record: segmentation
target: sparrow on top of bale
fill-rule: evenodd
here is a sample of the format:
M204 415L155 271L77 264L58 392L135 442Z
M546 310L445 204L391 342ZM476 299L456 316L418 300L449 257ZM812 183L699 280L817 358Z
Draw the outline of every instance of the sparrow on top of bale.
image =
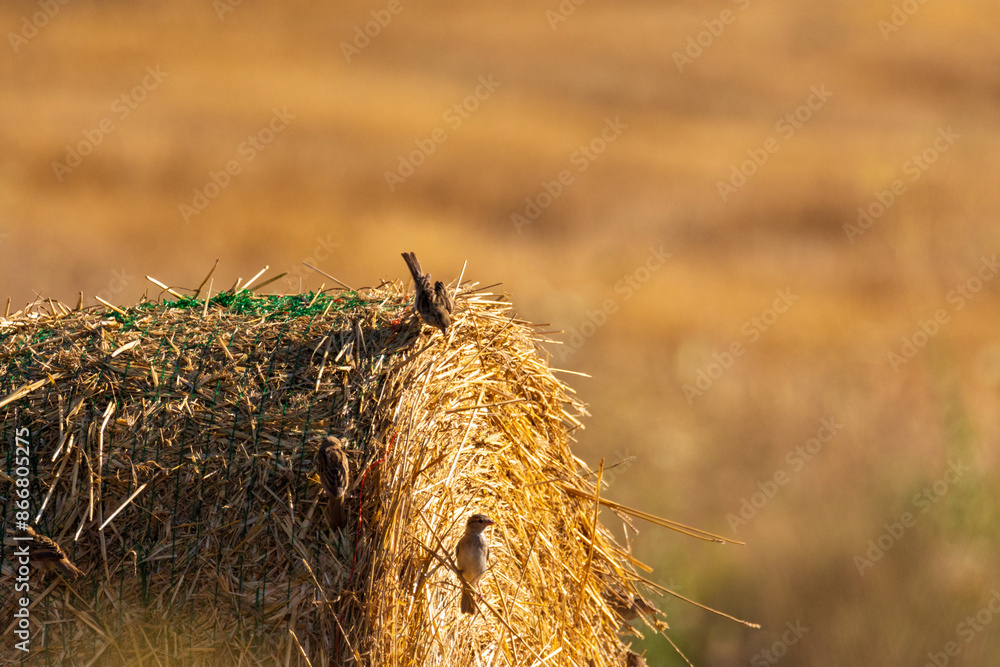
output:
M456 548L456 558L457 566L463 580L462 585L461 608L462 613L475 614L476 610L472 596L472 586L479 588L478 581L488 569L489 545L484 533L487 527L495 523L484 514L477 513L470 516L467 522L465 531Z
M329 497L327 509L327 515L331 528L335 530L343 528L346 524L345 499L350 480L350 470L349 461L340 439L328 435L320 447L316 459L316 467L324 490Z
M57 571L61 572L73 580L84 574L81 570L74 565L66 555L58 543L52 539L35 531L31 526L27 526L25 530L15 532L14 547L20 547L27 546L29 560L31 565L44 572ZM16 549L13 556L19 556Z
M410 252L402 254L414 280L416 293L414 307L422 320L429 325L440 329L444 335L451 322L451 314L454 310L455 305L443 282L439 281L432 284L431 279L431 274L424 274L414 253Z

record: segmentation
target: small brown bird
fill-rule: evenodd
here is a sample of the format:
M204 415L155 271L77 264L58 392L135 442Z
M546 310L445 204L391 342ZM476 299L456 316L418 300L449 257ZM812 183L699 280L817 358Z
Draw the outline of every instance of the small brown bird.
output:
M456 548L456 556L457 566L462 577L461 612L472 614L476 613L476 608L473 602L472 591L473 586L479 589L478 581L488 569L489 547L487 539L483 533L487 527L495 523L490 518L483 514L476 513L470 516L467 522L466 529Z
M46 572L53 571L59 571L74 580L84 573L73 564L65 554L59 544L52 539L36 532L32 527L28 526L25 530L15 532L14 546L21 548L27 547L30 564L38 569ZM20 555L17 548L14 553L15 558Z
M451 322L451 314L454 309L454 302L442 281L436 281L432 286L430 274L424 274L414 253L401 253L413 277L416 292L414 308L424 322L431 326L439 328L444 334Z
M628 651L626 659L626 667L647 667L647 664L644 658L640 655L631 651Z
M341 441L337 437L327 436L317 453L316 465L323 488L329 498L327 510L328 521L332 529L341 529L346 525L345 498L350 481L349 461Z

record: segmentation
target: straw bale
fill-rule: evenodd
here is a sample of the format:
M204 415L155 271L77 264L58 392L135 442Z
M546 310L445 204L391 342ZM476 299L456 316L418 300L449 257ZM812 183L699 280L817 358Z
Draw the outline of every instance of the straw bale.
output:
M39 302L0 321L0 407L2 522L13 522L15 434L27 429L30 446L30 523L59 542L84 575L75 581L32 573L32 652L25 664L198 665L625 665L626 648L608 594L644 592L627 550L597 521L596 478L573 454L569 444L586 410L546 364L535 329L514 317L504 298L465 289L447 335L418 323L401 284L351 292L267 297L230 291L205 301L190 297L119 308L70 309L53 302ZM483 511L497 522L490 530L491 560L475 615L461 615L453 552L469 514ZM342 437L352 464L347 530L331 531L324 518L324 496L312 461L326 435ZM12 618L14 575L8 538L0 581L0 619ZM0 655L14 655L12 627L5 627Z

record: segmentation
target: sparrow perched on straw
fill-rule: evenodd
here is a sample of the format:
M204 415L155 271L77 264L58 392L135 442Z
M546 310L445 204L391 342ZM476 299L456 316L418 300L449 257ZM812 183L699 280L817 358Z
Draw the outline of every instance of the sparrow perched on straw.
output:
M14 543L15 547L27 547L30 564L38 569L46 572L55 571L61 572L71 579L75 579L84 573L73 564L65 554L60 545L50 538L36 532L32 527L28 526L24 531L16 531ZM20 555L16 550L14 556Z
M488 568L489 546L483 531L489 526L495 524L490 518L483 514L476 513L470 516L467 522L465 531L456 548L456 556L457 566L462 578L461 612L465 613L474 614L476 610L472 596L472 587L479 588L478 582Z
M346 525L345 498L349 482L349 461L340 440L332 436L326 437L317 454L316 465L323 488L329 498L327 512L329 523L332 529L340 529Z
M444 334L451 321L451 314L454 309L454 303L443 282L439 281L431 284L431 274L424 274L414 252L401 253L414 280L416 293L414 306L416 311L424 322L431 326L439 328Z

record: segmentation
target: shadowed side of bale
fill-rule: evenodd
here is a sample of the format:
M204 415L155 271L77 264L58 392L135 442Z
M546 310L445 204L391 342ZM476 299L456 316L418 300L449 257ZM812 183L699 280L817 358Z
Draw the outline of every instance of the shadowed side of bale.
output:
M386 291L363 295L256 298L246 294L214 297L206 313L201 302L141 304L122 315L93 310L16 316L0 326L0 394L42 383L0 409L4 443L23 429L32 447L31 508L41 531L57 538L86 576L76 583L70 599L60 584L44 598L45 614L35 617L51 623L51 630L39 628L31 657L51 664L69 657L85 663L100 653L105 664L131 664L154 657L178 664L235 664L272 656L304 664L303 654L323 664L344 646L334 644L339 628L332 604L324 604L326 592L344 589L350 577L352 544L326 528L313 458L322 435L350 433L354 465L368 463L377 388L392 362L407 355L418 337L414 327L400 325L406 295ZM5 612L12 602L8 544L0 600ZM42 593L47 581L33 581L32 593ZM8 503L3 518L14 516ZM13 476L10 457L5 468Z
M424 665L523 664L551 655L548 664L621 664L624 654L601 593L608 583L634 579L606 531L594 522L593 503L565 493L567 486L592 496L594 486L577 477L568 437L583 410L537 355L530 328L513 320L505 305L486 296L463 297L447 338L412 321L403 291L391 286L359 293L278 297L224 294L206 304L192 299L136 306L120 313L92 310L21 313L0 323L0 394L11 398L0 410L4 443L26 429L32 450L30 516L42 532L56 538L85 575L72 584L33 574L33 595L41 596L31 663L100 661L104 664L168 661L172 664L308 664ZM491 569L483 579L480 615L461 616L452 554L468 514L477 509L493 516ZM353 469L346 531L330 531L314 463L319 442L329 433L343 438ZM14 610L8 544L0 586L0 614ZM9 455L3 467L3 520L12 516L13 462Z

